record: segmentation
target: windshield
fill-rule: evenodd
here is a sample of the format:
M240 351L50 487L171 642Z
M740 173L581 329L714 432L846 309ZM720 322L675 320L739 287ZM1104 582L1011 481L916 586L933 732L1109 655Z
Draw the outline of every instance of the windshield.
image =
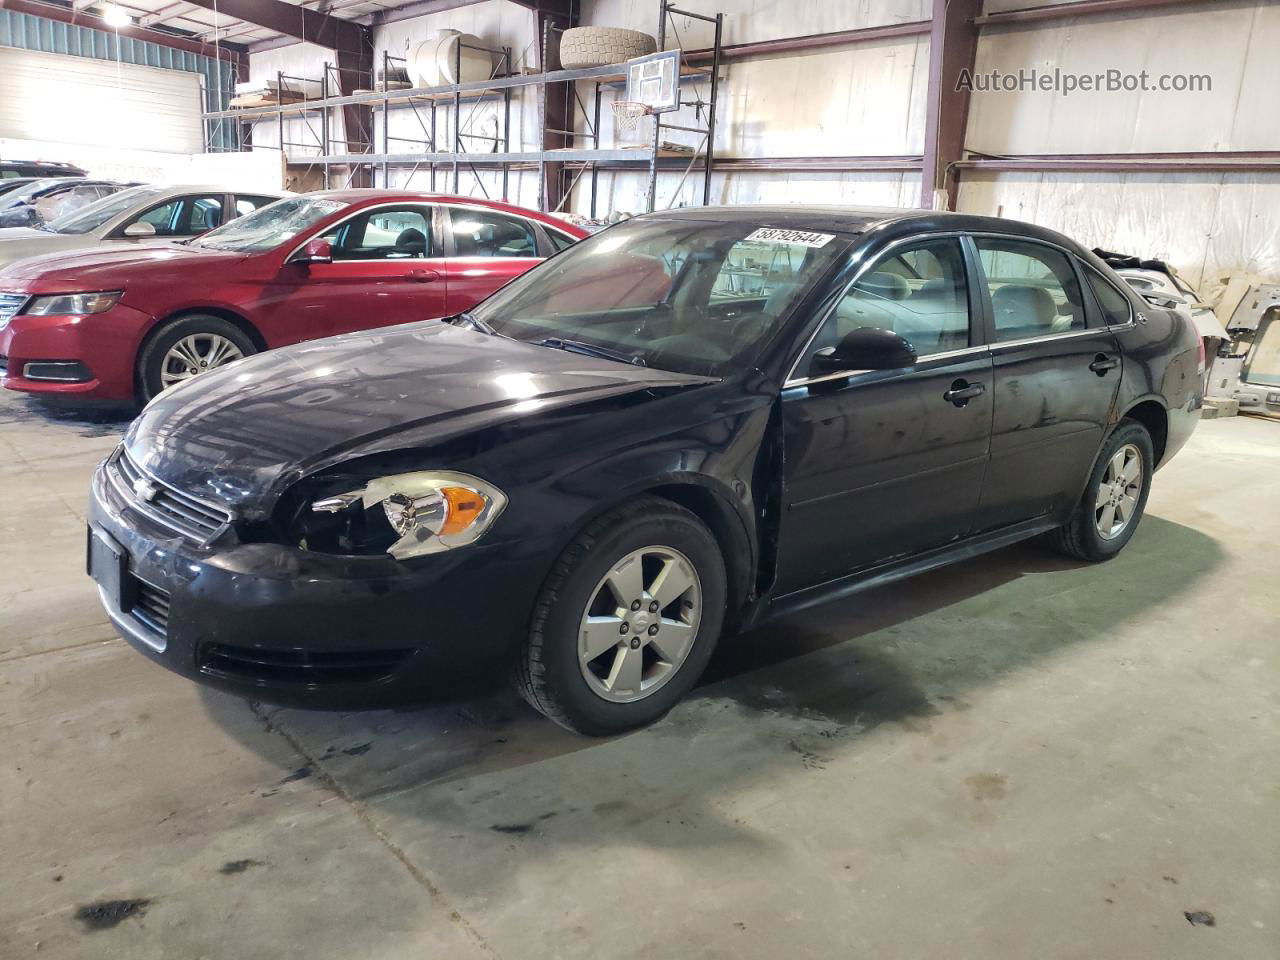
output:
M50 221L45 227L54 232L66 234L85 234L105 224L110 220L132 208L158 197L165 192L164 188L149 186L141 186L124 190L101 199Z
M348 206L346 202L321 197L295 196L274 202L208 233L190 243L192 247L245 252L263 252L289 241L314 224Z
M49 187L59 185L67 182L67 178L43 178L28 183L16 189L4 193L0 199L0 204L6 207L16 205L27 201L35 194Z
M684 373L719 377L737 368L778 329L779 322L849 245L835 235L761 228L754 223L643 219L624 222L582 241L507 286L471 311L468 316L503 336L560 347L579 345L639 364Z

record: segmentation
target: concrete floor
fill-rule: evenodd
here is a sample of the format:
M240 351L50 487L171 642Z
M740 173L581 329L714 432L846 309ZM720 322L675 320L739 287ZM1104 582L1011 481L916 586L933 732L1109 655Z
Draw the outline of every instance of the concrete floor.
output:
M313 714L263 707L203 690L150 664L113 636L83 571L84 503L88 473L115 441L121 425L63 417L6 393L0 416L0 957L221 958L768 958L1274 958L1280 955L1280 716L1274 563L1280 534L1280 424L1244 418L1208 422L1158 479L1140 532L1122 557L1102 568L1071 565L1029 543L775 624L722 651L699 691L655 728L607 742L573 738L506 695L408 713ZM1211 912L1215 926L1188 922L1195 911Z

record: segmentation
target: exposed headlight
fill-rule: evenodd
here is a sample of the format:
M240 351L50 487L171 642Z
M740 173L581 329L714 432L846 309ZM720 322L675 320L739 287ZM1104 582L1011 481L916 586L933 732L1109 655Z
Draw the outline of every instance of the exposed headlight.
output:
M314 501L311 505L312 512L337 513L359 507L367 511L380 509L396 539L385 552L398 559L429 555L473 543L483 535L506 505L507 497L494 486L473 476L445 471L428 471L382 477L371 481L363 488Z
M104 312L112 308L119 301L123 291L115 291L38 296L32 299L23 312L27 315L47 316L60 315L90 315Z

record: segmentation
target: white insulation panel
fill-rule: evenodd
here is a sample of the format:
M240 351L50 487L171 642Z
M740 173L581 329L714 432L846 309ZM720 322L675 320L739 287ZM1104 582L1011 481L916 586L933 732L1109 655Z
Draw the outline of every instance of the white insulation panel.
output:
M203 150L201 79L195 73L149 67L0 46L0 75L3 79L3 92L0 96L0 136L24 140L93 145L119 145L128 149L173 153L193 153Z

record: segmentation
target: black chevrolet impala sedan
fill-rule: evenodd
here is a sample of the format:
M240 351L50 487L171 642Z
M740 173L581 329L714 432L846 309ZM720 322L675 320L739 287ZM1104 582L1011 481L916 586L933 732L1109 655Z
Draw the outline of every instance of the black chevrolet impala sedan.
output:
M88 565L113 624L142 653L185 676L257 699L347 709L419 701L509 676L532 705L563 725L590 735L618 732L656 719L694 685L720 637L776 614L1048 532L1066 553L1088 562L1114 557L1136 532L1155 471L1187 441L1201 410L1199 337L1177 314L1149 307L1095 255L1055 232L1008 220L904 210L766 206L669 211L624 222L567 249L463 315L301 344L255 356L161 394L141 414L93 478Z

